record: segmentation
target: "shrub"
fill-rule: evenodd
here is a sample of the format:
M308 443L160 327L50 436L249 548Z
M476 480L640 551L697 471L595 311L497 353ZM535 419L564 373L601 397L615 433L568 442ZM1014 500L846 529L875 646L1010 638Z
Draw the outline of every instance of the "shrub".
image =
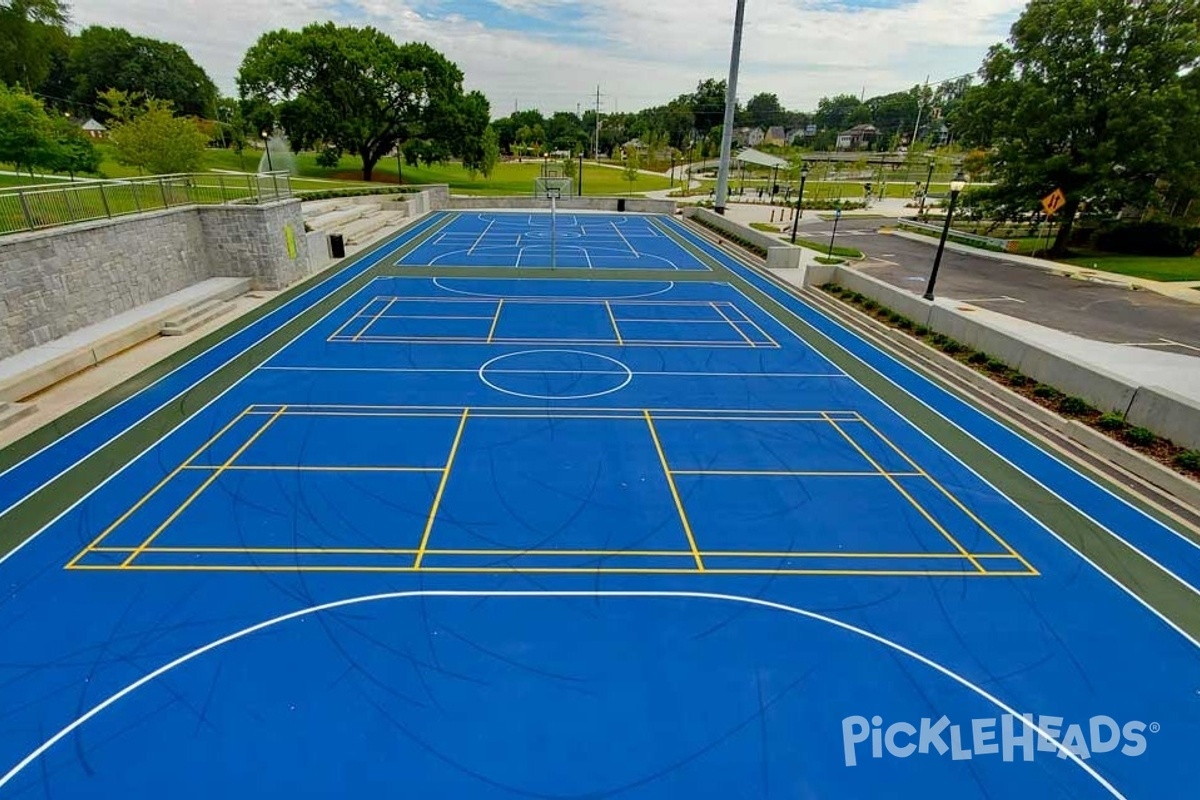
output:
M857 304L863 303L866 297L859 292L855 291L851 296L852 301Z
M1200 227L1161 220L1152 220L1143 222L1122 222L1103 229L1096 234L1094 241L1097 248L1106 251L1142 255L1165 256L1189 256L1194 254L1200 245Z
M889 321L895 324L899 323L902 318L900 314L894 311L890 311L887 315Z
M1096 420L1096 425L1103 430L1112 431L1120 430L1126 427L1126 423L1122 415L1114 412L1106 413Z
M1200 472L1200 450L1185 450L1176 454L1173 460L1175 465L1185 470L1196 472Z
M948 339L940 345L940 349L947 354L952 355L958 354L964 352L967 348L963 345L952 339Z
M1095 410L1091 405L1081 398L1073 396L1067 396L1059 399L1057 407L1061 413L1069 415L1081 415L1089 413Z
M1157 436L1151 431L1143 427L1133 427L1125 431L1124 436L1129 443L1139 446L1152 446L1157 440Z
M918 325L914 327L913 332L918 336L923 337L927 336L930 332L929 328L923 325Z
M1039 384L1033 389L1033 394L1037 397L1045 399L1055 399L1062 396L1058 390L1050 386L1043 384Z
M999 374L1004 373L1008 371L1008 365L1001 361L995 359L991 359L986 362L985 367L989 372Z
M940 347L944 345L949 341L949 337L941 333L935 333L931 338L931 342L936 346Z
M1026 376L1015 372L1008 375L1008 383L1014 387L1024 387L1030 384L1032 380Z
M976 365L987 363L991 358L985 353L981 352L975 352L967 358L968 363Z
M879 304L875 301L871 299L866 299L862 304L864 309L869 311L873 311L879 308Z
M914 326L914 322L906 317L902 317L897 321L898 327L904 330L912 330Z

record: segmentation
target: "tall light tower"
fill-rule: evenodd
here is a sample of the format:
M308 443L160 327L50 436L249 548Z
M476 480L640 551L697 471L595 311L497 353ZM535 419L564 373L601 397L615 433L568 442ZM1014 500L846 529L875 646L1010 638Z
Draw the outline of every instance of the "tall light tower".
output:
M728 188L728 181L731 155L732 133L736 104L736 93L745 4L745 0L737 0L735 18L734 31L726 98L719 168L714 207L717 213L724 215Z

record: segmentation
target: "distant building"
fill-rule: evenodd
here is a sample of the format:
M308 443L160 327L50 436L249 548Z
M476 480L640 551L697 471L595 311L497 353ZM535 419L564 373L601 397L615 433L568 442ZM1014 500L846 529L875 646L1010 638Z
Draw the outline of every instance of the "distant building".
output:
M733 129L732 136L732 140L734 144L744 147L753 147L763 143L766 133L760 128L741 127Z
M108 131L107 127L97 121L93 118L89 118L84 122L80 126L86 135L92 138L106 138Z
M784 127L775 125L777 126L770 126L766 132L763 139L763 143L775 145L783 145L787 143L788 139Z
M837 150L858 150L869 146L878 135L878 130L875 126L868 124L860 124L838 134L835 146Z

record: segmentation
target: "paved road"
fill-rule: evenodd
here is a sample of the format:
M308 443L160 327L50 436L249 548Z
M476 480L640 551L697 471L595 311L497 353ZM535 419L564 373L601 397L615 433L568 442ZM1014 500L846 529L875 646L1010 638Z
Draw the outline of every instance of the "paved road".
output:
M945 251L937 285L937 295L971 302L998 312L1099 341L1139 345L1161 351L1200 356L1200 307L1146 291L1136 291L1057 276L1034 268L976 256ZM860 249L872 259L859 265L861 269L892 284L920 292L925 286L935 253L935 246L876 232L883 221L843 217L838 228L837 242ZM826 222L806 224L802 236L827 242L833 226Z

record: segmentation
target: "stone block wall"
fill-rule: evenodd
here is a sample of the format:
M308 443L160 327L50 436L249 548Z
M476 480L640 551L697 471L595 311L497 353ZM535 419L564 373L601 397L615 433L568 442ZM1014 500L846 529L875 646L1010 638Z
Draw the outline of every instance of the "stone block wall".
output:
M203 240L209 262L210 276L247 277L255 280L255 289L279 289L310 274L310 262L300 200L291 199L257 206L242 205L203 206L196 208L201 223ZM295 255L289 252L286 233L290 227Z

